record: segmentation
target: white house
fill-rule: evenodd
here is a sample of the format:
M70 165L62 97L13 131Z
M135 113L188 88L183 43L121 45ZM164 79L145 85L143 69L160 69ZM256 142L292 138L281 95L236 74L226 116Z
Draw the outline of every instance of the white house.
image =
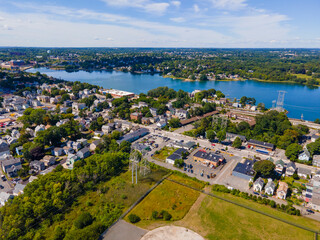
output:
M296 167L294 162L289 162L286 167L286 176L292 176L296 171Z
M41 125L36 126L35 131L34 130L35 133L35 137L39 131L44 131L45 130L45 126L41 124Z
M264 180L260 177L253 183L253 187L254 191L261 192L263 188L264 184Z
M302 161L309 161L311 156L308 150L306 149L308 148L304 148L302 152L299 154L298 159Z
M63 148L56 147L56 149L55 147L52 151L52 154L55 156L61 156L65 153L64 152Z
M273 183L272 179L268 179L268 182L265 187L265 193L269 195L273 195L274 194L275 186L276 188L274 181Z
M13 198L13 195L10 194L5 192L0 192L0 206L4 206L5 204L8 200Z

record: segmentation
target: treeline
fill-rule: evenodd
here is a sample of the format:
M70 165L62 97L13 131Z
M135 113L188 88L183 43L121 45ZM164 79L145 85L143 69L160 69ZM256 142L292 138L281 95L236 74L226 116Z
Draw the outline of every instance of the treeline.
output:
M128 164L128 153L116 152L114 153L105 153L101 155L96 154L84 160L77 161L74 165L73 171L63 169L62 166L57 166L54 172L39 177L31 183L26 186L23 194L6 203L4 207L0 208L0 233L1 239L13 240L22 239L41 239L48 227L59 220L64 218L64 214L72 205L76 199L87 191L92 190L96 190L98 182L106 181L121 173ZM108 205L104 215L99 219L95 219L87 226L78 227L73 230L57 228L55 233L61 237L55 239L63 239L64 235L68 239L94 239L119 216L122 212L117 205ZM88 235L93 237L87 238Z
M287 214L300 216L301 215L300 210L295 208L290 204L285 205L283 204L276 204L276 202L267 198L263 198L259 196L258 197L255 195L249 194L246 192L242 192L237 189L235 189L231 190L224 186L225 185L214 184L212 187L212 191L218 192L229 193L230 193L235 196L239 197L256 202L262 204L267 205L280 211L287 213Z
M262 115L258 115L255 117L256 123L252 128L247 122L241 122L237 124L229 122L227 130L229 132L234 133L246 136L247 139L255 139L257 140L271 143L282 149L286 149L290 145L294 143L299 143L299 141L303 135L309 133L309 129L306 125L301 125L293 126L286 115L283 113L279 113L278 111L272 110Z

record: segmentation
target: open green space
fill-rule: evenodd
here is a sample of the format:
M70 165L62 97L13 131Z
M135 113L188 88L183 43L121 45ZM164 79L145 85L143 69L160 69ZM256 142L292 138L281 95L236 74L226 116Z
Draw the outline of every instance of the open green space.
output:
M313 233L301 229L249 210L221 200L208 196L202 196L201 202L189 212L183 220L177 224L188 228L199 233L209 240L227 240L231 239L238 240L278 240L276 239L283 240L285 239L290 240L299 239L310 240L314 237ZM302 216L300 220L305 220Z
M152 170L152 173L145 177L139 177L139 181L137 185L131 183L131 171L127 171L119 176L112 178L110 181L102 183L97 186L95 191L91 191L80 197L76 200L69 211L65 214L61 220L53 224L47 228L44 235L45 239L50 239L51 236L55 236L58 228L65 229L64 231L72 231L74 228L73 224L80 214L84 212L89 212L95 219L97 221L104 223L105 225L109 225L113 222L148 190L158 181L168 173L162 169Z
M299 239L314 239L313 233L261 214L233 204L198 192L194 190L171 181L172 180L200 189L206 186L202 183L182 175L173 174L166 180L149 194L140 204L133 209L130 213L138 215L142 220L135 225L150 230L162 226L172 224L185 227L197 232L209 240L225 240L229 239L250 240L260 239L269 240L286 239L290 240ZM214 192L214 194L239 203L282 219L317 231L320 229L320 222L315 221L304 217L288 215L287 213L281 212L270 207L226 193ZM157 220L152 219L152 212L166 210L173 216L171 221ZM174 204L178 206L174 210L172 207Z
M199 196L199 192L170 181L164 179L164 182L162 183L155 189L138 205L129 213L134 214L140 217L141 221L136 224L141 227L145 227L156 222L163 221L161 220L156 220L152 219L152 212L155 211L160 212L164 210L168 212L172 215L172 221L180 220L185 216L198 197ZM128 220L128 216L126 216L125 220Z

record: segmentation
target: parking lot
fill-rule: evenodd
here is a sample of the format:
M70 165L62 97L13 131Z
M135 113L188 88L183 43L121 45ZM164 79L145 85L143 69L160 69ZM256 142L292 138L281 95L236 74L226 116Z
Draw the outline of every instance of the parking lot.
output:
M2 188L1 186L0 188L0 192L7 192L11 190L12 190L12 189L9 184L9 182L10 181L6 180L5 181L0 178L0 185L4 187ZM0 174L2 174L2 171L0 171Z

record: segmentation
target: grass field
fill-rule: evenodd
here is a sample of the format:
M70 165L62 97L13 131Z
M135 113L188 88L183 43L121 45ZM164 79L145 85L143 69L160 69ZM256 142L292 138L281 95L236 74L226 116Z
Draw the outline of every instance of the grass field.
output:
M142 220L136 225L149 230L166 225L174 225L186 227L200 234L208 240L227 240L231 239L248 240L262 239L263 240L296 240L302 240L314 239L314 234L305 230L290 225L280 221L244 208L204 194L200 194L193 190L168 180L166 180L149 194L131 213L137 214ZM289 215L264 205L225 193L213 192L215 194L280 218L287 221L291 222L316 230L320 230L320 223L307 218ZM196 188L204 188L204 184L185 177L174 174L168 178ZM173 215L173 220L168 222L156 220L151 220L151 215L153 210L159 211L166 210ZM171 209L174 204L178 206L175 210ZM206 187L207 192L211 187Z
M189 186L194 188L201 189L205 186L205 183L201 181L195 180L187 176L184 177L176 174L173 174L169 176L169 179L180 182L181 183Z
M145 227L151 224L156 223L160 223L164 221L151 219L152 211L158 211L165 210L169 212L172 216L172 221L181 220L186 214L197 199L199 195L199 192L166 180L155 189L137 206L133 209L130 213L138 215L142 219L137 225L141 227ZM127 215L125 219L127 221Z
M161 161L165 161L167 157L171 155L171 154L177 150L178 149L173 148L165 147L161 149L158 154L154 154L153 157L154 158Z
M74 221L82 212L87 211L98 220L104 222L104 212L109 204L117 204L121 206L120 214L126 210L135 202L158 181L164 177L168 172L158 169L160 170L155 170L149 175L143 178L139 178L138 186L131 183L131 172L129 171L124 173L119 176L114 178L107 182L99 184L96 191L91 191L78 198L72 206L70 210L65 214L61 220L55 223L46 229L45 234L46 239L49 239L54 233L56 227L60 226L66 229L72 229L73 223ZM108 219L105 221L113 221L113 219Z
M297 77L298 78L306 79L307 80L312 79L312 76L309 76L305 74L292 74L292 75ZM318 78L315 79L319 82L320 82L320 79Z
M209 240L227 240L231 239L238 240L286 240L305 239L303 240L313 239L314 235L311 233L262 215L221 200L207 196L201 195L195 205L182 221L177 222L177 225L183 226L197 232Z

